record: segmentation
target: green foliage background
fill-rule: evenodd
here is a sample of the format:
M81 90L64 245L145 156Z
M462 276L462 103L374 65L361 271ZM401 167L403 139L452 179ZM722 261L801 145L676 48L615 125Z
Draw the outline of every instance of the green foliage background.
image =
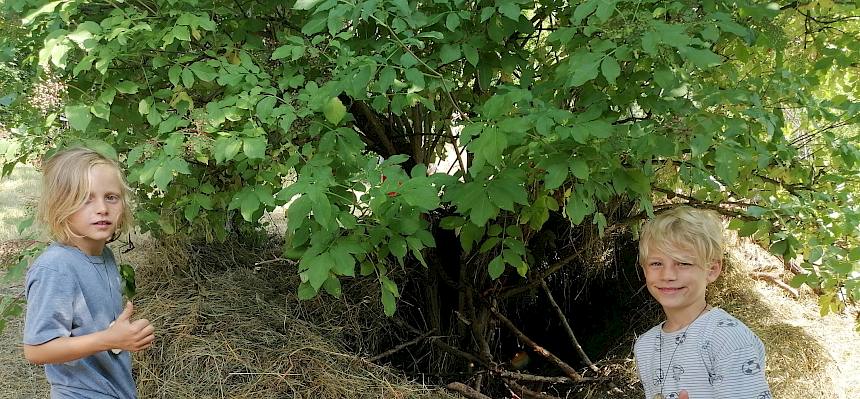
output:
M390 275L394 268L434 267L443 252L459 255L460 276L445 276L456 287L475 293L538 281L560 268L577 248L568 246L549 256L535 253L536 238L552 215L564 215L574 227L599 233L633 224L672 203L690 203L734 217L731 226L787 259L802 258L793 284L820 288L822 314L860 298L858 179L858 64L858 2L826 1L769 3L752 1L550 0L384 0L214 1L194 0L56 1L6 0L4 24L20 18L19 37L4 37L3 54L13 54L17 67L35 77L49 68L69 85L64 108L16 131L14 139L22 146L4 157L6 166L33 159L58 146L82 141L115 155L127 166L129 182L138 190L138 223L155 234L190 234L222 241L237 223L259 224L262 213L289 203L285 255L298 261L301 297L312 298L322 290L339 297L341 279L361 275L377 279L386 313L392 314L401 291ZM462 172L428 169L444 152L444 144L454 145ZM437 247L442 230L454 231L459 248Z

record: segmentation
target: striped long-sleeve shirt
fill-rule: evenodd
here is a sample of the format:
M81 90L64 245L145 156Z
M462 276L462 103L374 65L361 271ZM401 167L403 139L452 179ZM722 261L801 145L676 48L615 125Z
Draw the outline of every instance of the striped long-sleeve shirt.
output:
M721 309L714 308L701 316L685 329L669 333L662 331L663 323L655 326L637 339L634 350L638 372L644 387L646 399L654 399L658 393L668 399L677 399L681 390L687 390L690 399L772 399L765 375L765 351L761 340L744 324Z

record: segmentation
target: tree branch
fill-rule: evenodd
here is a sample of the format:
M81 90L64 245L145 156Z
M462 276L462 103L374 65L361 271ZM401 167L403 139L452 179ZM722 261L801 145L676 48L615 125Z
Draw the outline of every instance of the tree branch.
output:
M562 323L571 341L571 343L578 352L581 357L593 372L599 372L599 370L592 362L579 343L568 321L563 312L555 300L545 280L541 280L541 286L549 301Z
M532 348L532 350L544 357L561 369L568 377L577 382L582 382L582 376L568 364L544 348L539 345L527 336L521 331L508 319L493 307L487 307L490 311L497 319L517 336L519 340Z

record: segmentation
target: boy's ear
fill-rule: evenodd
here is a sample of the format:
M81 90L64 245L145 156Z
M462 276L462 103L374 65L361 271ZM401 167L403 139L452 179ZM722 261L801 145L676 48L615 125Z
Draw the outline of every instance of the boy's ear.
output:
M707 277L708 283L712 283L718 278L721 273L722 269L722 260L718 260L711 263L711 268L709 269Z

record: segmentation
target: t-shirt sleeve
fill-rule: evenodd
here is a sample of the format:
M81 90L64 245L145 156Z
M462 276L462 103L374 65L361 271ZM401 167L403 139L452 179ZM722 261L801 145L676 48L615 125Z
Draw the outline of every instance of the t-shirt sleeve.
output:
M76 284L74 279L62 272L46 267L35 267L27 276L25 291L27 299L27 306L24 329L23 343L27 345L40 345L56 338L70 336L73 326Z
M765 356L763 347L759 341L725 354L717 359L716 368L718 379L714 385L715 397L720 398L739 398L770 399L771 395L765 376Z

